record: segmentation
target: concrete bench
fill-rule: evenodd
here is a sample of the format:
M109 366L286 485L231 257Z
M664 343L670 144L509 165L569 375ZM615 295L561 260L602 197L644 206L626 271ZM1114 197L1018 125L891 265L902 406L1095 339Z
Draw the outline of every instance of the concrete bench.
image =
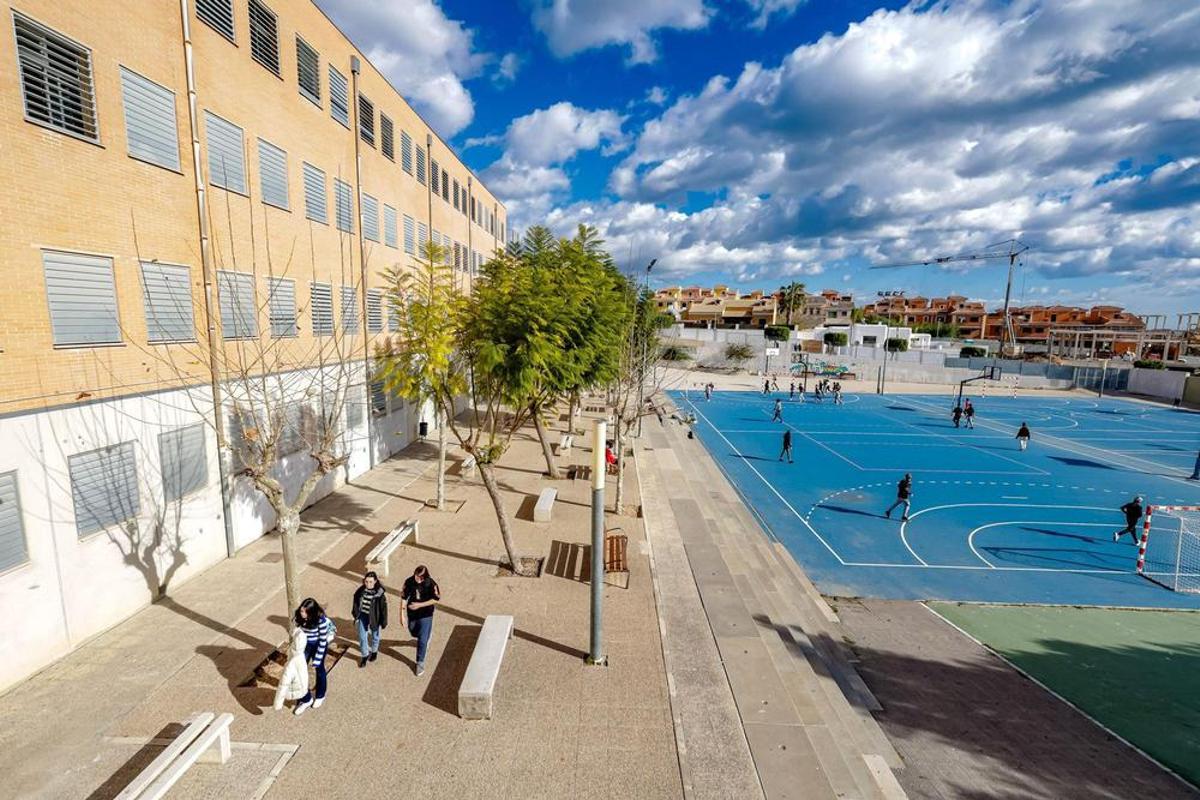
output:
M534 522L551 522L553 505L556 499L557 489L553 488L545 488L540 492L539 497L534 509Z
M561 455L565 453L569 453L573 445L573 435L569 434L562 434L558 447L558 454Z
M195 714L182 733L177 737L117 796L117 800L159 800L180 780L190 767L198 761L225 764L231 756L230 727L233 717L230 712L215 716L211 711Z
M460 475L469 477L474 475L477 464L475 456L469 456L460 463L459 472Z
M497 679L508 641L513 636L514 618L510 615L488 615L485 619L459 690L458 699L459 714L462 719L491 719L493 710L493 698Z
M390 556L410 535L414 543L419 542L419 524L417 520L411 519L403 522L386 535L366 556L367 565L369 569L375 569L385 577L390 576Z

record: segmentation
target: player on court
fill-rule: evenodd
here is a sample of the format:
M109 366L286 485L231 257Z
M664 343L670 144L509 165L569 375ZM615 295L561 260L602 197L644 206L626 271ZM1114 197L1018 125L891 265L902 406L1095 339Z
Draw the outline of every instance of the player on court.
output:
M1023 422L1022 423L1015 437L1017 440L1021 451L1025 451L1027 449L1031 435L1027 423Z
M966 426L969 430L974 428L973 420L975 413L975 409L970 400L969 399L965 401L964 413L966 420Z
M890 518L891 513L899 506L903 505L902 521L907 521L909 517L909 512L911 507L912 487L912 477L910 473L906 473L897 486L897 490L896 501L889 507L885 513L885 517Z
M793 463L792 450L792 433L790 429L786 429L783 434L781 454L780 452L779 459L781 462L786 454L788 463Z
M955 428L959 428L963 412L962 406L956 403L956 404L952 412L952 418Z
M774 403L772 422L783 422L782 410L783 412L782 404L782 400L777 398Z
M1132 500L1124 505L1120 508L1121 512L1125 515L1126 525L1125 529L1113 533L1113 541L1118 542L1123 535L1127 533L1132 537L1134 545L1138 545L1138 535L1136 531L1136 526L1143 514L1142 501L1141 496L1135 496Z

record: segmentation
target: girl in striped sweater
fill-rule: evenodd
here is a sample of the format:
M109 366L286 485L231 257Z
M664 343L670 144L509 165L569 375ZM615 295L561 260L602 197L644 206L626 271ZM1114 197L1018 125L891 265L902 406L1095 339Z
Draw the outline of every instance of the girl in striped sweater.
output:
M293 712L297 715L303 714L309 707L319 708L324 702L327 689L327 673L325 663L325 654L332 635L332 624L319 604L312 598L306 598L296 610L294 620L296 627L302 629L306 635L305 659L315 667L316 680L315 695L311 689L298 702Z

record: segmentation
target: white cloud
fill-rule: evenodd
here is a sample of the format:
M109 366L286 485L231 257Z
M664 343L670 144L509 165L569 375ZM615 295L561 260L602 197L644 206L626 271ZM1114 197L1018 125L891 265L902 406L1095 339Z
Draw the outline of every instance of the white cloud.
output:
M668 98L667 92L660 86L654 86L648 91L645 100L652 105L660 106L665 104Z
M448 19L440 8L430 0L415 0L401 4L380 0L317 0L319 5L365 53L367 57L416 108L443 137L449 138L468 125L474 117L474 102L463 81L478 76L488 60L487 56L474 50L473 33L460 22Z
M665 28L696 30L707 26L711 13L702 0L572 0L535 0L532 16L534 26L545 35L552 52L561 58L594 48L616 45L629 47L628 61L633 64L654 62L657 58L657 46L652 34L657 30Z
M748 63L734 79L715 75L697 94L678 98L645 126L607 185L622 200L568 209L588 215L614 238L670 248L663 270L788 271L807 260L826 265L863 258L878 261L969 250L1016 234L1036 245L1029 263L1052 278L1115 273L1164 288L1200 288L1200 61L1194 43L1200 35L1200 8L1188 0L1137 5L1115 0L989 3L917 3L899 11L879 11L843 32L797 48L776 66ZM636 233L623 227L630 210L676 203L699 191L719 198L711 208L689 214L648 215ZM1108 181L1097 181L1127 158L1133 166ZM789 256L788 245L805 256Z
M501 86L509 85L514 82L522 65L521 59L517 53L513 52L509 52L504 55L498 63L496 72L493 76L493 81L496 85Z
M602 143L621 148L626 140L622 132L623 117L610 110L587 111L568 102L560 102L546 108L537 110L512 121L506 133L507 154L515 161L539 165L561 163L568 160L581 150L597 149Z
M751 27L760 30L765 29L772 16L777 15L784 17L791 16L802 5L806 4L807 0L746 0L746 3L756 15L755 19L751 22Z

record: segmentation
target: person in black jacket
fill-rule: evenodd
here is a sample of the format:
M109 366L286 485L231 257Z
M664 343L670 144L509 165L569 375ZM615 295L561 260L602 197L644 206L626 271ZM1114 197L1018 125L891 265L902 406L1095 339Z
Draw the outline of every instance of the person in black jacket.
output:
M1138 545L1138 535L1136 531L1136 526L1143 514L1142 499L1140 496L1135 496L1132 501L1128 502L1120 508L1121 512L1125 515L1126 522L1126 526L1122 531L1114 532L1113 537L1114 542L1118 542L1123 535L1127 533L1132 537L1134 545Z
M1023 421L1015 437L1017 439L1020 451L1024 451L1027 449L1031 434L1029 429L1026 423Z
M893 510L902 505L903 506L902 521L907 521L911 507L912 487L912 477L910 473L906 473L897 486L897 490L896 501L885 511L885 516L890 519L890 516Z
M353 596L351 617L355 620L360 648L360 668L365 667L368 661L376 661L380 643L381 631L388 625L386 591L378 579L376 572L368 571Z

